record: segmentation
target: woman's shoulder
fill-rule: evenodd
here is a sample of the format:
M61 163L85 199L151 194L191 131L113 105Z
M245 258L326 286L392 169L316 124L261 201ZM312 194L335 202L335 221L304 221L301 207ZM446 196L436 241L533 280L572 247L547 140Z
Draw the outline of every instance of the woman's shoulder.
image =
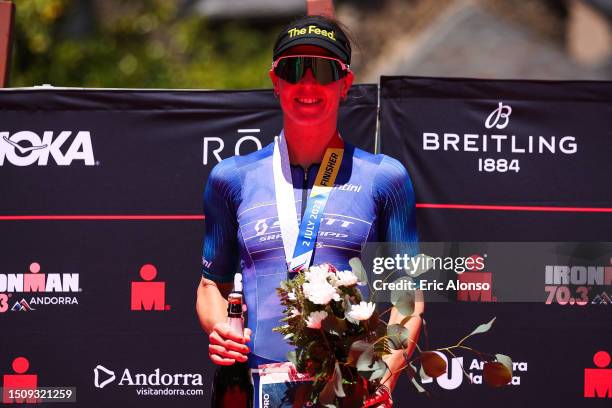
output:
M264 165L266 160L272 158L273 146L273 142L256 151L243 155L237 155L226 158L222 160L214 166L209 177L213 177L223 179L230 179L239 175L239 173L248 167L255 165Z
M365 151L354 146L353 158L354 165L354 169L356 165L359 169L358 173L364 176L370 178L372 191L375 196L385 197L391 192L406 188L411 189L412 183L410 175L402 163L398 160L386 154L376 154Z
M376 166L378 171L385 173L407 173L406 169L400 161L388 155L380 153L374 154L351 145L351 149L353 150L353 157L356 163L363 162Z

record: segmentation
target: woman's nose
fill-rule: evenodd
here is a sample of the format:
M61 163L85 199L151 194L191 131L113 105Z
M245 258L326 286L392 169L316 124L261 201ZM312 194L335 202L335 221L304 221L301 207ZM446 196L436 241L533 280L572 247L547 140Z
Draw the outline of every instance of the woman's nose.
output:
M311 67L307 68L305 73L300 81L300 83L305 84L316 84L317 82L317 80L315 78L311 68L309 68Z

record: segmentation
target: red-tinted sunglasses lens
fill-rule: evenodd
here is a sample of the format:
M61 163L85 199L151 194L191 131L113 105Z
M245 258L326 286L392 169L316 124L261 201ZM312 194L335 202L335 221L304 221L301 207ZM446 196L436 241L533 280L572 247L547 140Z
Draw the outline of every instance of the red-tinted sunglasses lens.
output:
M280 59L275 63L274 70L275 74L282 79L293 84L297 83L302 79L308 68L310 68L315 78L320 85L325 85L338 80L344 77L348 74L348 69L337 60L328 58L301 56L294 56L290 57L284 57Z

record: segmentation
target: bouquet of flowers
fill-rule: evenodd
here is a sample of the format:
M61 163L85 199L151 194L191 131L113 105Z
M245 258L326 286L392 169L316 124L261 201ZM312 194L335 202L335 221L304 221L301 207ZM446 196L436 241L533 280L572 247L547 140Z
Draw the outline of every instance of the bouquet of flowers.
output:
M387 324L380 317L392 308L379 314L373 302L364 300L360 287L368 284L364 268L359 259L355 258L350 261L352 271L340 271L330 264L316 265L298 273L293 279L283 281L277 291L284 309L283 325L273 329L284 335L285 340L297 349L286 356L299 372L308 374L313 380L309 401L323 407L362 407L368 396L375 393L389 369L382 357L396 350L401 350L406 363L404 367L412 383L419 392L428 392L418 383L415 362L420 361L419 375L422 380L443 375L447 369L445 360L439 355L443 352L453 356L453 349L467 349L482 357L489 356L496 360L485 363L484 378L489 385L500 386L507 384L512 377L512 363L509 357L501 354L487 355L465 345L465 341L472 335L487 332L491 327L495 319L479 326L453 346L429 350L429 339L423 318L426 346L422 347L415 343L418 356L410 358L405 351L410 340L408 330L404 325L413 316L415 292L411 291L391 295L391 303L406 317L398 324Z
M354 271L339 271L331 264L320 264L297 274L294 279L283 281L277 291L285 310L284 325L273 329L283 334L288 342L296 347L296 351L289 353L289 361L293 363L299 372L307 373L314 381L310 401L323 406L337 406L341 398L343 406L362 407L365 398L388 369L382 358L386 354L390 352L390 344L383 341L387 333L387 325L379 319L374 303L364 301L359 286L364 285L365 279Z

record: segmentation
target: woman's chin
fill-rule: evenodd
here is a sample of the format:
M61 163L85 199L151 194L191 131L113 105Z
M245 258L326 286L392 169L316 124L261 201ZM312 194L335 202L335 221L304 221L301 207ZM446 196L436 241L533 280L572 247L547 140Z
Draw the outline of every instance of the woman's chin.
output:
M327 122L325 112L317 111L307 112L301 111L303 112L296 112L288 117L297 125L308 127L314 127L319 126Z

